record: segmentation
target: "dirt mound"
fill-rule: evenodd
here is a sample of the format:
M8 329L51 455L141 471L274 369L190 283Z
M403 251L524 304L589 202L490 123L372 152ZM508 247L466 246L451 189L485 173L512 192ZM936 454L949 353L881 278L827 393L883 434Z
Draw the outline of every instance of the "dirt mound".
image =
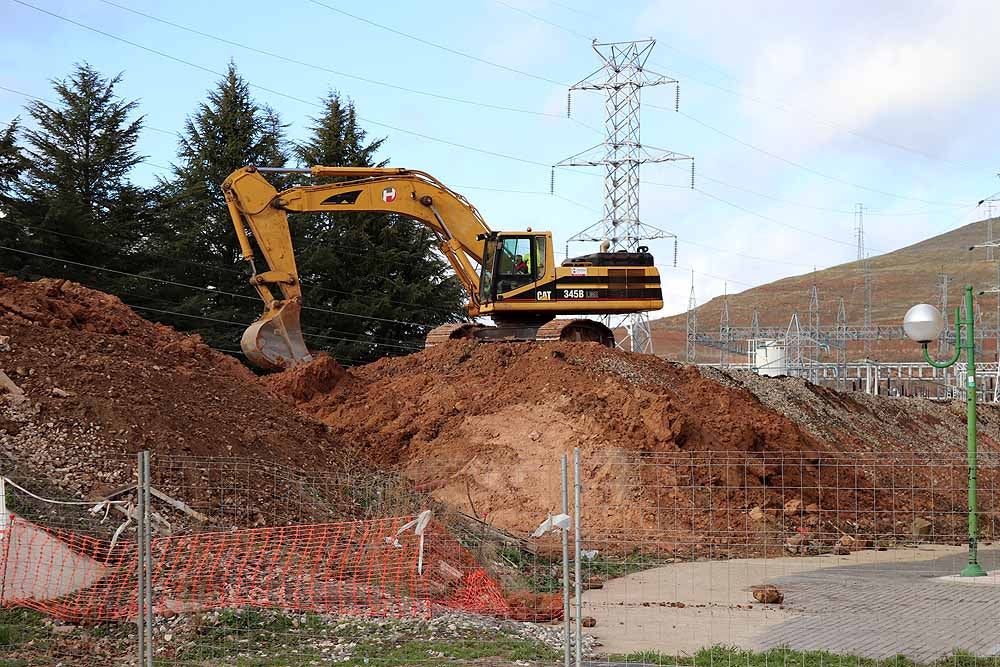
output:
M158 457L238 457L306 470L334 469L351 458L325 426L278 399L235 359L212 350L196 336L184 336L171 328L145 321L116 298L73 283L51 280L26 283L0 276L0 367L24 393L24 398L0 395L0 461L4 472L23 480L47 480L63 494L89 496L132 481L133 454L145 448L153 452L154 468ZM192 502L226 493L208 478L205 465L173 469L173 478L159 482L168 488L184 488L184 500ZM260 512L266 514L269 503L278 506L273 479L260 485ZM240 481L241 486L254 488L251 470Z
M333 358L326 354L319 354L312 363L300 366L284 372L263 377L264 384L277 394L290 399L294 402L308 402L318 395L324 395L330 392L345 376L345 370Z
M669 528L681 542L719 527L732 517L690 511L690 487L709 483L714 475L743 481L747 460L759 460L748 480L729 489L731 507L780 501L781 488L772 488L776 479L800 489L818 489L816 470L777 470L764 459L767 452L830 454L832 448L802 431L793 421L765 407L747 391L727 388L690 368L586 344L545 344L480 345L459 343L436 347L407 357L383 360L348 372L350 380L300 405L326 422L339 438L360 444L381 464L398 469L443 500L506 530L529 533L546 514L560 507L559 456L577 446L582 450L587 486L585 505L591 535L662 520L664 507L688 508L671 516ZM623 462L667 454L688 457L684 463L625 468ZM744 452L731 466L691 466L691 461L722 452Z
M630 530L629 548L635 547L635 531L646 531L648 541L702 555L738 545L761 544L763 535L780 550L785 534L797 530L807 541L820 532L832 544L842 531L904 533L916 512L955 513L949 531L959 535L963 497L961 458L939 469L919 455L926 439L962 441L963 418L948 406L927 404L908 417L906 406L892 408L894 429L869 423L885 419L865 404L839 394L811 392L815 405L788 393L787 406L763 399L734 378L719 374L708 377L696 368L585 344L487 344L455 343L353 369L332 391L300 402L302 408L326 422L340 439L357 443L381 464L401 471L439 499L496 526L522 534L529 532L549 513L561 511L559 457L577 446L582 450L585 512L589 537L608 545ZM840 414L835 430L816 428L814 422L824 420L824 411ZM995 427L984 427L983 450L996 450ZM780 382L771 382L771 392L786 393ZM905 485L906 499L896 492Z

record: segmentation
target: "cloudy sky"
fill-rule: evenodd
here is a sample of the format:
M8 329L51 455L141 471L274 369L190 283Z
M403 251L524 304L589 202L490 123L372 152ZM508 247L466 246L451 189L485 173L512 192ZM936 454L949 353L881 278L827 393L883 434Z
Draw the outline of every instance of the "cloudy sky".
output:
M996 122L1000 90L1000 3L983 1L861 2L574 2L570 0L468 0L449 2L314 0L208 2L137 0L0 0L0 123L22 113L26 94L52 99L50 82L84 59L107 74L123 73L122 95L140 100L147 127L140 148L149 159L133 176L148 183L175 158L176 131L232 59L252 85L259 100L281 111L293 139L303 137L319 98L332 88L352 98L371 135L388 137L383 154L394 164L428 171L471 198L495 229L549 228L558 244L600 218L602 190L600 170L560 169L555 176L555 196L549 195L550 165L602 141L603 104L595 94L575 94L572 118L566 119L566 88L600 66L590 42L656 38L647 67L681 81L681 113L673 113L674 89L664 86L643 91L642 141L696 157L696 189L690 189L687 163L648 165L642 170L642 221L676 234L680 242L676 269L670 241L651 242L665 278L666 314L685 309L693 269L698 300L855 259L854 205L864 203L867 245L875 255L984 217L977 201L1000 190L1000 123ZM593 250L577 244L570 253Z

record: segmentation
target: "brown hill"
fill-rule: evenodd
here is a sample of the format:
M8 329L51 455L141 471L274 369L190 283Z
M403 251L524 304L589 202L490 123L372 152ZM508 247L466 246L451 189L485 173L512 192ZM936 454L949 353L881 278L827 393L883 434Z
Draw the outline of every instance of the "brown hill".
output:
M939 273L951 276L948 297L950 311L961 301L963 284L971 283L977 291L992 288L996 283L997 263L985 261L985 249L969 250L969 246L985 241L987 221L983 220L870 259L873 276L872 321L876 324L898 327L907 309L915 303L924 302L938 305L940 300ZM758 309L761 327L787 327L793 312L798 311L802 326L807 323L811 285L816 285L819 293L821 326L835 325L840 298L844 301L849 324L861 325L864 300L862 262L850 262L819 271L786 278L728 296L731 327L749 327L754 306ZM683 313L653 321L652 328L657 354L672 359L683 358L687 315ZM707 333L718 333L723 298L717 297L697 307L698 330ZM880 359L917 358L917 347L907 342L881 341L874 348ZM984 325L995 327L997 303L995 295L977 297ZM699 352L698 361L717 360L719 353L704 349ZM849 349L849 358L861 358L860 349ZM987 352L992 352L992 345L987 345Z

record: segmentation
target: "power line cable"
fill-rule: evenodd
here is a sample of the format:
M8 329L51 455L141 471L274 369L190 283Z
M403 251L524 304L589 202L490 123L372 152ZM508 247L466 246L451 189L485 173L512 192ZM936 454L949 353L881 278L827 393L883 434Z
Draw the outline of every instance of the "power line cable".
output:
M563 87L568 85L558 81L476 56L469 53L427 40L417 36L348 12L332 6L318 0L307 0L311 3L364 23L434 48L483 64L505 71L543 82Z
M731 255L767 264L780 264L788 266L804 268L809 268L814 265L808 264L752 255L741 252L718 248L710 245L694 241L678 238L677 242L681 244L694 246L724 254Z
M246 272L235 268L227 267L212 263L200 262L148 251L135 252L114 244L28 224L0 218L0 224L12 224L23 228L82 241L116 250L128 256L137 257L152 257L172 262L178 262L201 268L208 268L234 275L247 276ZM370 300L354 292L321 286L309 281L300 281L301 285L314 290L351 296L366 301ZM358 257L369 257L370 253L354 247L337 243L335 247L327 249L335 254L346 254ZM435 310L445 313L452 313L451 309L442 308L431 306L423 306L420 308ZM402 302L391 299L387 302L397 305L414 307L414 303ZM382 260L381 265L392 264L403 265L402 261L394 262ZM349 249L359 250L357 252L348 252Z
M761 105L768 106L799 118L807 116L816 122L848 133L859 138L920 156L929 159L979 169L979 167L963 161L958 161L860 131L840 123L819 117L816 113L794 108L755 96L730 89L717 83L713 83L685 73L679 73L683 79L694 81L699 84L714 88L739 98L747 99ZM500 0L494 0L504 6L561 30L585 39L592 39L573 29L527 11L510 5ZM656 40L664 47L689 59L698 60L728 79L737 80L732 74L702 58L698 58L685 53L664 40ZM604 19L565 4L549 0L554 4L563 8L604 21ZM677 69L651 61L649 66L668 71ZM671 111L675 110L659 107Z
M208 321L242 327L248 327L249 323L238 322L205 316L185 313L164 309L160 309L123 302L127 306L131 309L152 312ZM237 354L241 356L247 356L240 350L231 350L213 347L214 350L231 354ZM349 360L330 355L342 365L346 365ZM359 340L355 342L365 342Z
M732 189L773 201L788 205L841 215L854 215L857 211L850 209L841 209L816 205L767 194L742 186L738 185L707 175L700 169L698 175L698 180L704 180ZM906 217L926 215L940 209L940 207L925 207L919 210L892 213L876 211L869 211L866 207L865 216L890 217Z
M23 0L11 0L11 1L62 21L126 44L213 75L223 77L224 73L144 45L36 6ZM402 128L361 116L356 116L361 121L397 132L417 137L429 141L520 163L551 169L551 164L527 159L432 136L419 132ZM323 108L322 104L254 83L248 84L259 90L317 108Z
M497 3L513 11L527 16L540 22L544 23L570 34L581 38L590 40L593 36L588 36L577 31L544 18L538 15L521 8L512 5L502 0L493 0Z
M142 275L51 256L2 245L0 245L0 249L35 257L108 272L163 284L168 284L184 288L191 289L238 298L257 301L258 297L240 294L217 289L183 283L155 277ZM433 325L389 318L383 318L320 308L312 306L302 306L302 310L308 310L363 319L416 326L426 328L433 328Z
M548 112L522 108L512 107L436 93L425 90L411 88L345 72L314 63L300 60L231 40L140 11L109 0L99 0L103 3L166 25L222 43L289 63L378 86L452 102L503 111L558 118L566 118L565 114Z
M679 73L685 80L690 80L702 85L716 89L738 98L746 99L760 105L770 107L799 118L808 117L815 122L847 133L861 139L880 144L905 152L920 156L924 158L967 167L979 169L976 165L967 162L955 160L934 154L874 135L860 131L840 123L819 117L815 112L794 108L749 94L733 90L725 86L700 79L689 74ZM649 63L654 67L669 69L664 65L656 63Z
M43 102L49 105L58 105L62 103L56 101L34 95L15 89L0 85L0 90L2 90L34 100ZM176 133L149 125L143 122L142 129L146 129L152 131L165 134L172 136L176 136Z
M649 104L650 107L678 114L697 124L726 138L757 152L817 176L848 186L897 199L915 201L932 205L957 207L965 205L952 202L939 202L895 193L852 182L847 180L815 169L745 141L733 135L712 126L689 114L665 107Z
M855 247L854 243L848 242L832 237L821 234L771 217L757 212L717 196L697 187L693 189L704 196L753 216L760 218L802 233L820 238L830 242L851 247ZM872 249L881 254L884 251Z

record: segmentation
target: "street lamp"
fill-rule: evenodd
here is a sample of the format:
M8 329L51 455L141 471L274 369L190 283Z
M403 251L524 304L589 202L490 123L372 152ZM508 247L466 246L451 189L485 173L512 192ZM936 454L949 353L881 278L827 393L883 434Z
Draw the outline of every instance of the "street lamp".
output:
M929 356L928 343L938 337L944 329L943 317L937 308L928 304L919 304L910 308L905 315L903 326L907 336L922 345L924 361L937 368L946 368L953 365L959 360L962 350L966 350L967 370L966 392L967 402L968 507L968 537L969 553L967 566L961 571L960 576L967 577L987 576L978 562L977 555L978 530L977 523L977 495L976 476L977 472L976 405L974 313L972 286L967 284L964 288L965 296L965 319L961 319L959 309L955 308L955 353L948 362L937 362ZM962 339L963 328L965 335Z

